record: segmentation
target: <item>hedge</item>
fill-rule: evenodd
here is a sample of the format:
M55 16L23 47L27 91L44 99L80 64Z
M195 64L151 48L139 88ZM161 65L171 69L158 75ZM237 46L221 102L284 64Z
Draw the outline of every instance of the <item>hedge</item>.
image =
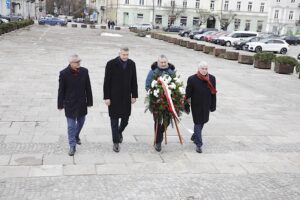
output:
M6 23L0 24L0 35L2 35L2 34L10 32L15 30L18 29L34 24L34 21L33 20L25 19L27 20L17 21Z

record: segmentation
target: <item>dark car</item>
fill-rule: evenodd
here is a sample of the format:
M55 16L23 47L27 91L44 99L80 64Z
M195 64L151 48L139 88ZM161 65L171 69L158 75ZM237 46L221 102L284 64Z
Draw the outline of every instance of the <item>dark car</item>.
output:
M261 40L263 38L259 37L253 37L247 40L243 40L237 41L233 43L233 47L237 50L247 50L248 46L247 43L250 42L256 42Z
M24 19L21 15L9 15L5 16L0 14L0 18L7 19L5 20L12 21L20 21Z
M288 44L292 45L295 45L300 44L300 40L299 37L295 36L286 36L281 39L285 40Z
M183 30L184 30L184 28L180 26L171 26L169 27L165 29L163 29L167 32L179 32Z
M297 57L298 60L300 60L300 52Z
M200 29L192 31L189 33L189 37L192 39L194 39L194 36L198 34L202 34L208 31L218 31L218 29L212 28L203 28L205 29Z
M58 25L56 24L62 25L66 25L68 23L67 20L66 20L59 18L54 17L52 18L42 18L37 22L41 25L46 25L44 24L54 25Z
M190 32L195 30L189 29L184 29L186 30L181 30L178 35L180 35L182 37L188 37Z

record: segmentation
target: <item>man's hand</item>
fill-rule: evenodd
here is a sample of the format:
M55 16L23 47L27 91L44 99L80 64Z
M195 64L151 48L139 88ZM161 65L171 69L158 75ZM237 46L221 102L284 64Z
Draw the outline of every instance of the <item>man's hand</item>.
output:
M111 104L111 100L109 99L105 99L105 104L108 106L112 105Z
M136 101L136 98L131 98L131 102L133 105Z

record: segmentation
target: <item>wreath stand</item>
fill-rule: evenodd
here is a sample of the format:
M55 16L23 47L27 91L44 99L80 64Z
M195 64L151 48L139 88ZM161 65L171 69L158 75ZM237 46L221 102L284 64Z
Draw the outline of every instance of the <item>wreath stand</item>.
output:
M180 131L178 125L178 120L173 114L173 118L176 128L177 134L179 138L180 143L181 145L183 144L182 135L181 137ZM158 129L158 119L156 119L156 126L154 132L154 146L156 143L156 141ZM163 122L164 128L164 134L165 144L167 144L167 135L166 126ZM172 121L172 118L171 119Z

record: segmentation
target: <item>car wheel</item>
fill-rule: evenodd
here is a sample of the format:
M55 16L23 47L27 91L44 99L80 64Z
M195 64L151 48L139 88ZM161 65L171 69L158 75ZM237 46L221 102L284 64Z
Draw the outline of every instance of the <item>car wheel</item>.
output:
M246 50L246 45L242 45L241 49L244 50Z
M229 41L228 41L224 44L228 47L232 46L231 45L231 42Z
M257 46L255 49L256 54L257 53L262 51L262 47L261 46Z
M184 37L188 37L188 33L186 33L185 32Z
M285 48L283 48L280 50L280 54L286 54L287 53L287 49Z

